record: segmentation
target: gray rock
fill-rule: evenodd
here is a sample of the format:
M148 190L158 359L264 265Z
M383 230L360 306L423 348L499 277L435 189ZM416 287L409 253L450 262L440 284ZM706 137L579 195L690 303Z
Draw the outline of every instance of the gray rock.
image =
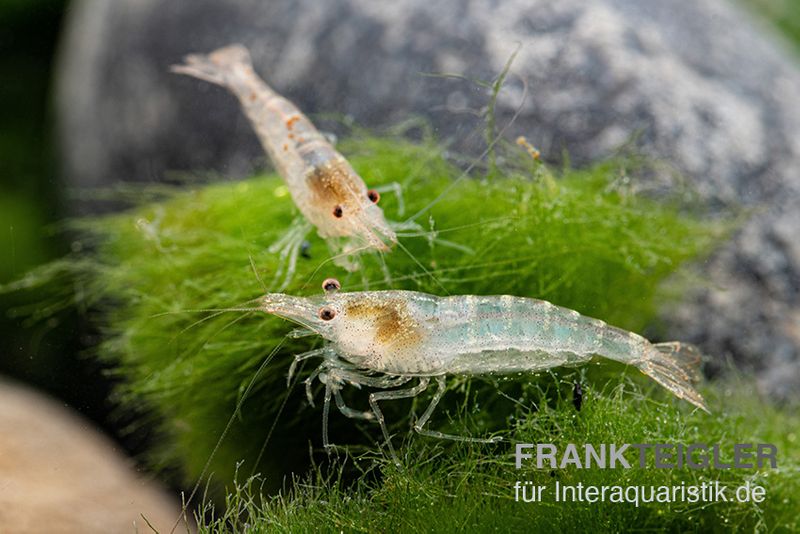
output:
M791 385L800 382L800 242L795 235L800 229L800 111L800 73L788 54L746 15L724 0L613 0L548 2L543 0L408 0L388 3L369 0L295 1L127 0L83 0L74 5L58 77L58 108L62 153L69 183L92 186L118 180L160 180L170 171L217 171L239 177L265 162L263 154L234 100L221 89L168 74L167 67L189 52L205 51L237 41L251 48L258 71L276 88L309 113L339 113L370 127L392 126L416 114L430 119L439 137L452 139L458 149L476 154L482 150L482 120L478 115L489 95L469 82L420 74L452 72L486 80L497 74L519 44L521 48L498 104L498 124L505 124L521 104L523 112L505 135L524 134L546 154L558 156L564 148L578 165L606 156L634 136L641 151L669 161L688 176L708 206L745 205L759 208L739 234L703 267L710 285L670 315L671 336L698 341L709 354L733 358L760 371L762 382L772 393L798 395ZM531 93L523 103L523 79Z

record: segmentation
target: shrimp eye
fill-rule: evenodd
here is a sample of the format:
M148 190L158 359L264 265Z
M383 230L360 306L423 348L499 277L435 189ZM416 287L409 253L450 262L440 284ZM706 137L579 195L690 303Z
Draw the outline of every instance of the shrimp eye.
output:
M323 290L327 293L333 293L337 291L341 288L341 284L337 279L333 278L327 278L322 284Z
M340 205L336 205L333 209L333 216L337 218L341 218L343 215L343 210L341 206Z
M373 203L377 204L378 203L380 199L380 195L376 190L372 189L371 189L367 191L367 196L369 200Z
M330 321L335 317L336 313L332 308L324 307L319 310L319 318L324 321Z

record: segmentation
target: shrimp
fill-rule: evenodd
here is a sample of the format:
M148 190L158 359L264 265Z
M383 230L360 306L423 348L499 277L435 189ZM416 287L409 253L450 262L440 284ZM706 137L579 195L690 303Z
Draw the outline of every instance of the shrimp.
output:
M272 252L280 251L281 262L288 261L286 277L278 292L288 286L306 234L313 224L321 238L325 239L334 255L335 263L351 271L358 269L358 264L350 261L349 256L363 250L389 251L391 246L397 243L397 236L385 219L378 204L380 196L377 190L369 189L348 162L314 126L308 118L291 102L278 94L263 81L254 70L248 50L242 45L235 44L217 50L207 55L190 54L184 58L185 63L171 67L172 72L192 76L225 87L236 96L274 166L285 182L295 204L305 219L295 224L283 239L273 246Z
M327 421L331 397L345 416L378 422L393 458L397 459L378 401L414 397L426 389L433 379L438 388L429 406L412 428L419 434L463 441L492 442L497 440L456 436L426 429L425 425L445 392L446 375L471 375L529 373L557 367L583 364L597 356L634 366L678 397L708 412L704 399L691 384L699 378L700 352L691 345L675 342L653 344L643 337L545 301L513 296L478 296L468 295L441 297L419 292L398 290L351 292L339 292L340 284L333 278L323 284L325 295L299 297L278 293L266 294L260 301L260 310L299 324L310 334L322 336L328 343L322 348L296 356L289 373L290 379L298 362L315 357L323 358L322 364L306 379L306 391L312 406L311 383L318 378L325 386L323 413L323 444L328 448ZM371 411L360 412L345 406L340 391L345 384L383 389L393 388L415 380L416 384L406 389L373 392L369 398Z

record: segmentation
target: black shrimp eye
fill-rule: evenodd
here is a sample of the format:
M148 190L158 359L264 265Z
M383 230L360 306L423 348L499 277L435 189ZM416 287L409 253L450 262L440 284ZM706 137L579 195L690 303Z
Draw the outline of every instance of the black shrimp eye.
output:
M380 198L380 194L376 191L374 189L370 189L369 191L368 189L367 195L368 199L373 203L377 204L379 202Z
M333 216L337 218L341 218L343 215L343 210L341 206L340 205L336 205L333 209Z
M319 310L319 318L324 321L330 321L335 317L336 313L333 309L324 307Z
M340 283L337 279L333 278L327 278L322 284L322 288L326 293L330 293L338 291L341 287Z

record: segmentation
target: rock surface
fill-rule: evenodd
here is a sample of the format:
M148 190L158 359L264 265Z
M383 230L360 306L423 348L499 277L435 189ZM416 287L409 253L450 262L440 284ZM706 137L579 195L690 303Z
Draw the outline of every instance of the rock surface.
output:
M521 115L505 135L523 134L550 156L557 157L564 148L578 164L602 158L633 137L639 150L670 162L688 176L703 199L715 209L738 204L757 208L740 233L703 267L710 284L672 315L670 336L699 342L709 355L732 358L758 370L765 388L778 396L797 395L800 378L800 224L800 75L795 61L744 13L725 0L598 0L594 2L529 0L409 0L384 4L365 0L232 1L173 0L166 4L149 0L79 0L75 5L62 52L58 92L63 161L71 184L96 185L118 180L160 180L169 171L217 171L241 177L265 159L235 101L221 89L168 74L167 67L189 52L207 51L233 41L250 47L258 70L277 89L310 113L348 114L360 124L372 127L393 126L416 114L429 118L439 137L452 140L456 148L476 154L482 150L482 119L475 114L488 102L486 91L467 81L424 76L420 73L457 73L488 80L499 72L517 46L521 47L498 105L498 123L503 126L521 105ZM530 91L523 103L523 79Z
M91 427L89 423L70 410L31 390L0 380L0 531L19 534L32 533L100 533L151 532L142 515L160 532L169 532L181 512L179 503L156 484L137 475L130 461L116 450L112 442ZM179 532L186 532L185 526Z

